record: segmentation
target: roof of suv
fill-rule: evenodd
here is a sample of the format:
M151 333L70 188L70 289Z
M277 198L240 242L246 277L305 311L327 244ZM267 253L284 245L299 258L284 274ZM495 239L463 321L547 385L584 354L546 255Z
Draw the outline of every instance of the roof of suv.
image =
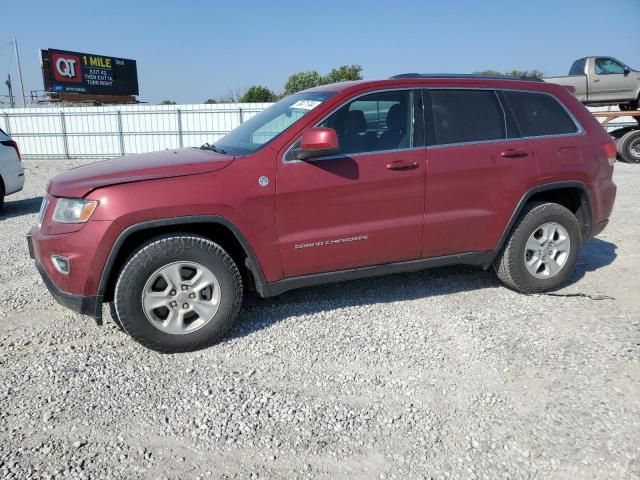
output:
M518 79L513 77L463 74L412 74L397 75L388 79L378 80L363 80L342 82L313 87L306 91L313 91L344 92L348 90L358 90L365 87L377 87L420 86L454 86L463 87L467 86L501 88L517 88L536 91L552 90L556 85L548 83L538 79Z

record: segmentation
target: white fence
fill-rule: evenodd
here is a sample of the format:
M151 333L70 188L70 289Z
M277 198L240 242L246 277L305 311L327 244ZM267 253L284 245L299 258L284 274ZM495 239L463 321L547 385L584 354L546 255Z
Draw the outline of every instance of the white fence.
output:
M129 106L0 109L0 127L16 139L24 158L101 158L190 146L199 146L206 142L214 142L243 122L270 105L269 103L237 103L233 104L216 104ZM631 117L625 117L611 123L612 127L636 124ZM599 107L590 110L617 110L617 107Z
M237 103L233 104L217 104L83 107L25 108L0 110L0 127L17 140L23 156L27 158L88 158L112 157L134 153L139 153L186 146L199 146L206 142L212 143L271 104L265 103Z

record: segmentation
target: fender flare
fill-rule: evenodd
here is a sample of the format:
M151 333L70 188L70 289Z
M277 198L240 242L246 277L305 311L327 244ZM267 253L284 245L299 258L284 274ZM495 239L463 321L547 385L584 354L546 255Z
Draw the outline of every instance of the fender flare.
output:
M591 238L593 229L593 214L591 198L585 184L578 181L564 181L538 185L528 190L522 197L518 203L496 247L496 251L501 250L505 243L515 223L519 217L524 207L531 197L535 194L548 191L559 190L567 188L577 188L583 193L582 200L582 206L586 209L585 216L588 223L585 223L585 240Z
M254 278L256 288L259 292L264 289L266 283L265 278L260 265L254 252L249 243L241 232L231 221L224 217L216 215L198 215L194 216L173 217L147 221L131 225L123 230L114 243L108 256L103 269L98 286L97 295L102 296L106 295L107 290L116 260L125 241L134 233L141 231L159 227L186 225L198 223L216 223L224 226L229 229L236 238L244 250L247 255L246 266Z

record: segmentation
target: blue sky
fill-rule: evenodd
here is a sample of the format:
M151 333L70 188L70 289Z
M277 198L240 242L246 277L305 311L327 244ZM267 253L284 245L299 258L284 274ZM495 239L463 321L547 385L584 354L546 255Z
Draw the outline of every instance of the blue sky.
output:
M574 59L586 55L612 55L636 68L640 68L640 0L460 0L416 1L410 0L351 2L347 0L298 1L208 1L114 0L103 2L69 0L51 1L1 0L0 47L16 37L19 44L26 90L43 89L38 54L39 48L54 48L132 58L138 61L141 100L151 102L172 99L180 103L196 103L261 83L279 92L290 73L314 69L324 74L336 65L362 64L365 78L383 78L402 72L449 72L464 73L484 69L539 69L550 75L565 74ZM10 48L0 49L0 90L5 94L4 82L10 62Z

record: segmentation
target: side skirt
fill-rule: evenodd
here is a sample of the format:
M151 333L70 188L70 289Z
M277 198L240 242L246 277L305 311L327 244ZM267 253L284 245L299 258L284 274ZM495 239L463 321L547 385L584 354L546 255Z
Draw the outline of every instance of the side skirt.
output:
M287 278L279 281L256 286L258 293L261 297L270 297L279 295L289 290L317 285L340 282L390 274L412 272L443 266L458 265L469 265L482 266L485 270L489 267L497 255L497 250L487 252L474 252L438 257L400 262L385 264L331 272Z

